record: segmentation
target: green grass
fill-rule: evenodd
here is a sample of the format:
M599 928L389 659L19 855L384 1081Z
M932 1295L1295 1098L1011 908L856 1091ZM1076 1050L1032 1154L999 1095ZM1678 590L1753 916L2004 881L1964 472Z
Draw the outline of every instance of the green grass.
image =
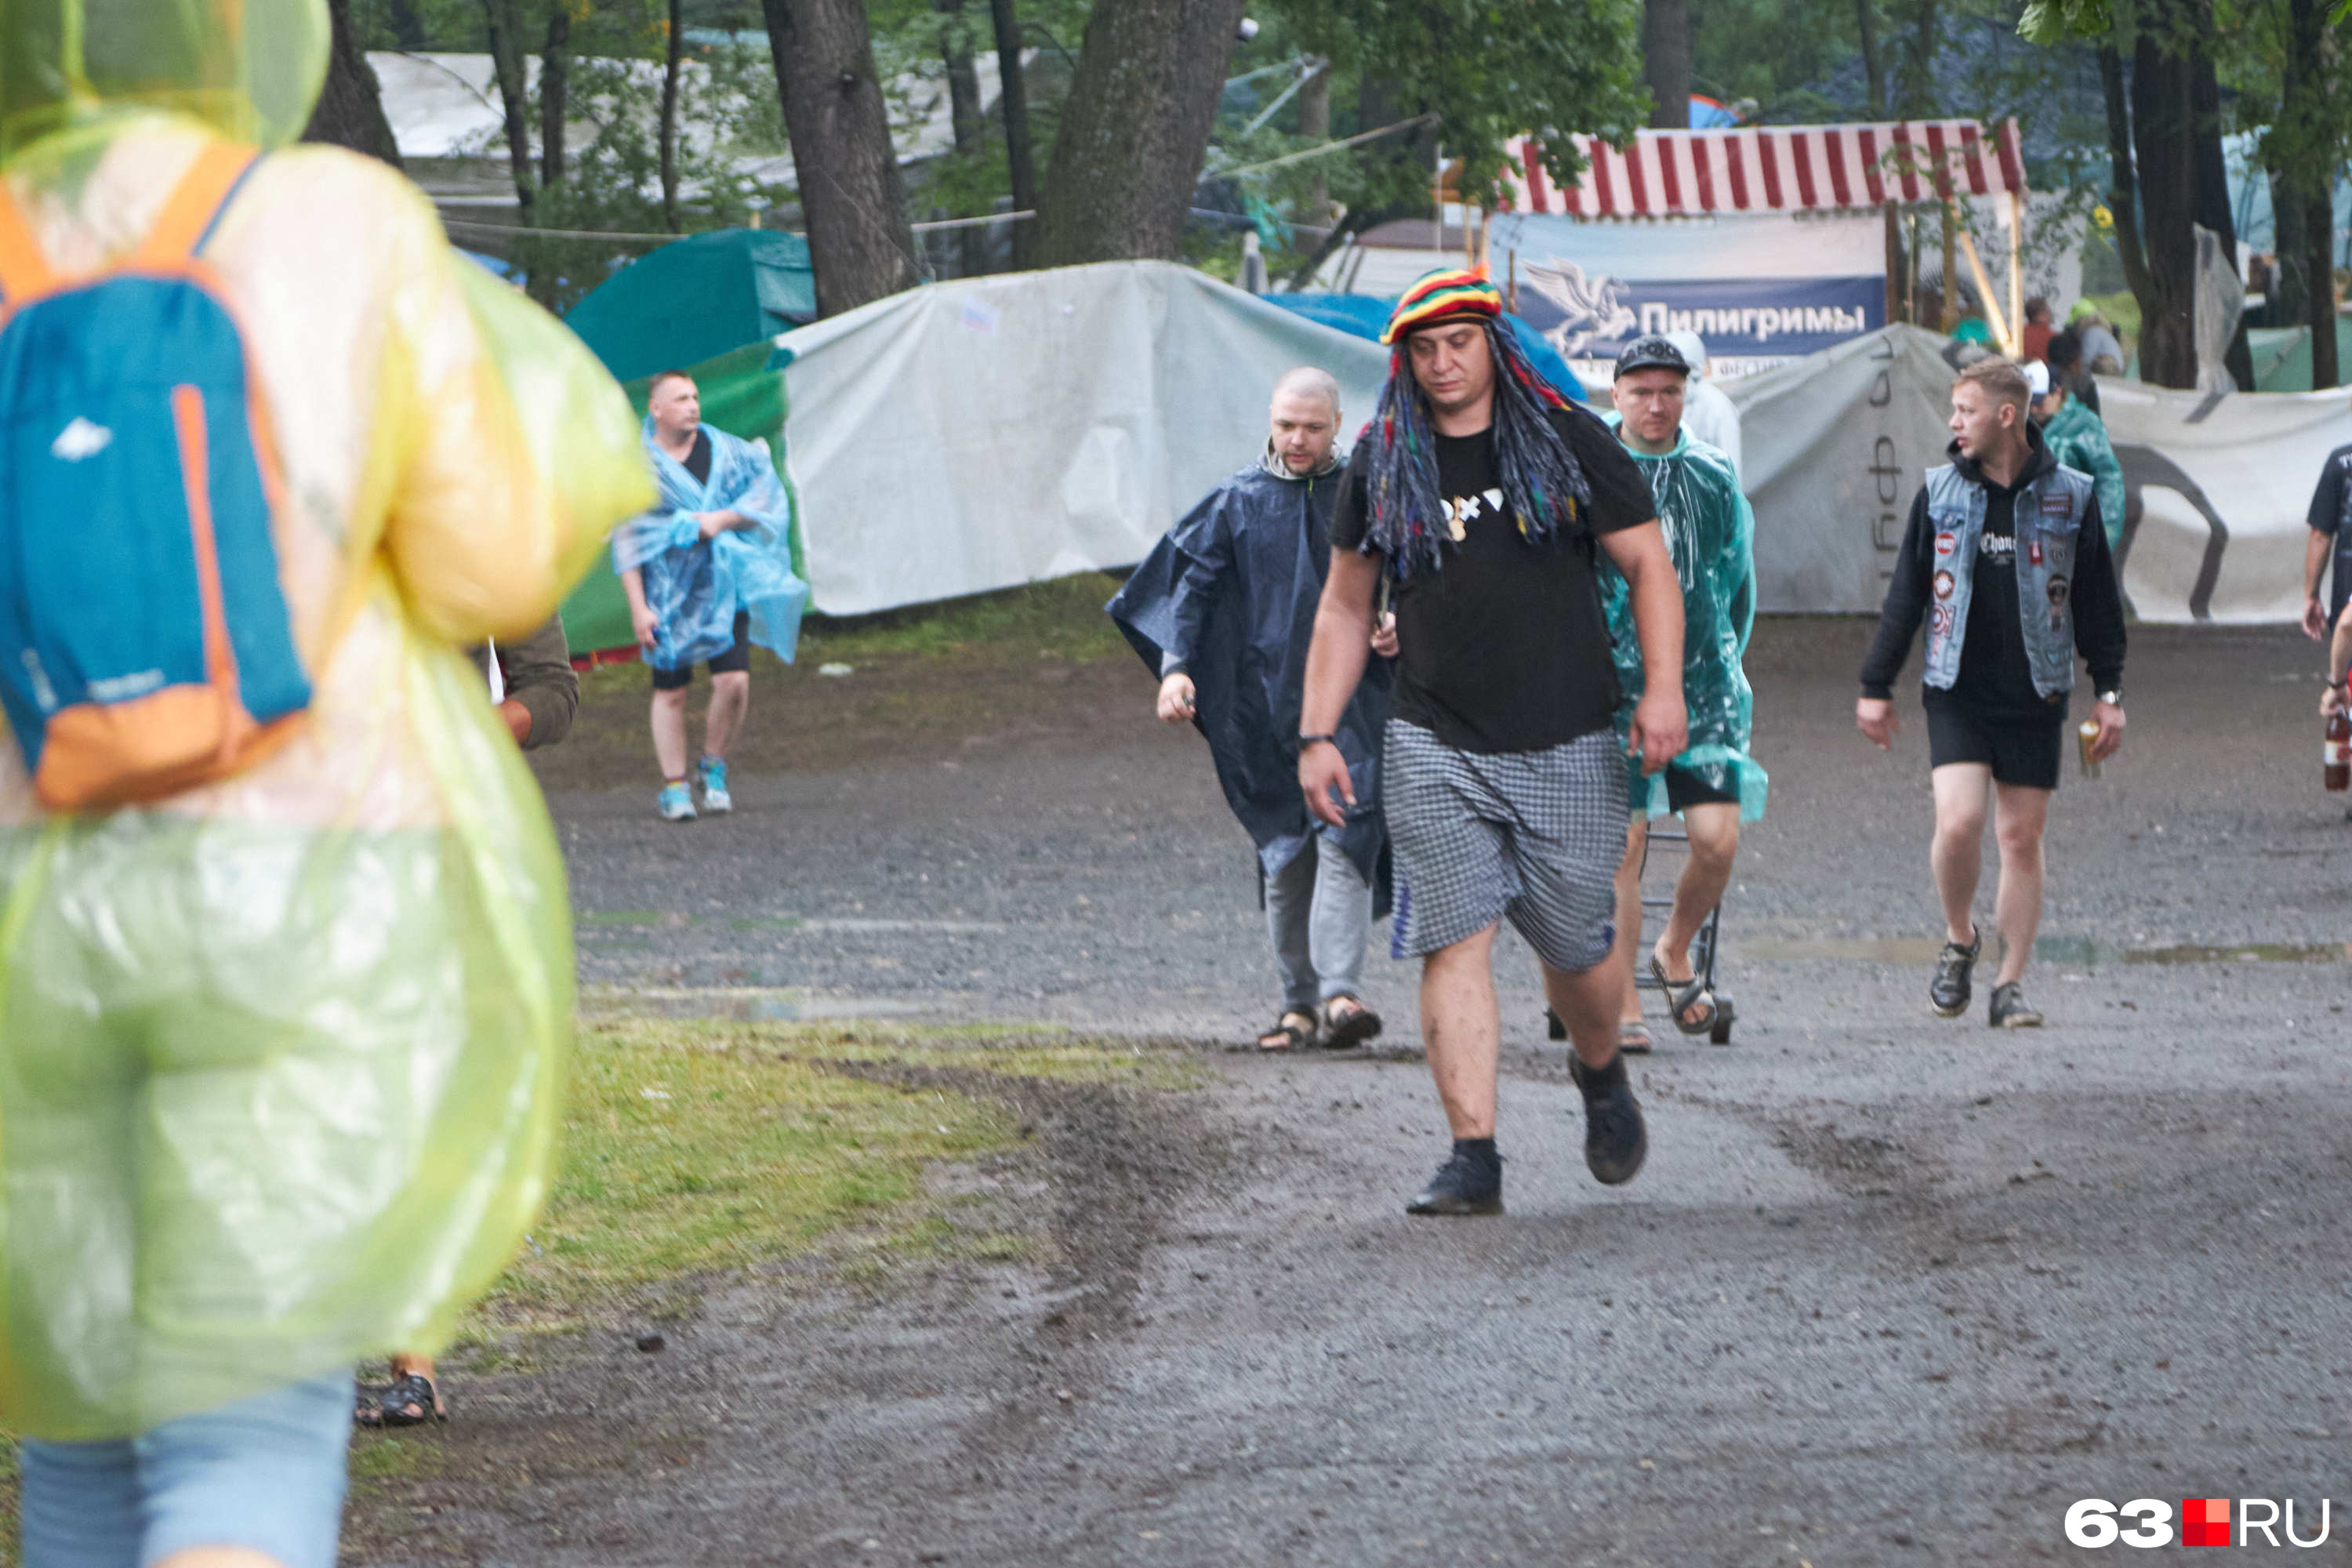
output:
M855 617L836 618L812 615L803 623L795 665L812 670L825 663L863 664L883 658L952 659L978 655L1088 661L1123 653L1127 646L1101 607L1118 588L1118 580L1101 573L1087 573L995 592ZM641 696L645 674L627 665L604 665L583 672L583 699L614 693ZM755 653L755 662L764 668L767 655Z

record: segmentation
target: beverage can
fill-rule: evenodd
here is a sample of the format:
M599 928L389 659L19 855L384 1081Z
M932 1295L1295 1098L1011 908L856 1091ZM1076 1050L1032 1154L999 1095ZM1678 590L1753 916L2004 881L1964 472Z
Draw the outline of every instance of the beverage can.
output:
M2096 720L2085 719L2077 726L2078 746L2082 776L2088 781L2101 778L2103 763L2092 757L2092 749L2100 731Z

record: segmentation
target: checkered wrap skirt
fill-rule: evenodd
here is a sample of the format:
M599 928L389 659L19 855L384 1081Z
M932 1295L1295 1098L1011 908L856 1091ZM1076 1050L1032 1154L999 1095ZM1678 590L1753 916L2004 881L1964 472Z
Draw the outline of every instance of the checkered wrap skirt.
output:
M1386 728L1384 805L1396 870L1392 957L1422 955L1455 944L1506 916L1548 966L1569 973L1587 970L1604 959L1614 940L1613 874L1625 851L1627 810L1626 778L1613 731L1604 729L1548 750L1505 753L1468 753L1445 745L1426 729L1392 718Z

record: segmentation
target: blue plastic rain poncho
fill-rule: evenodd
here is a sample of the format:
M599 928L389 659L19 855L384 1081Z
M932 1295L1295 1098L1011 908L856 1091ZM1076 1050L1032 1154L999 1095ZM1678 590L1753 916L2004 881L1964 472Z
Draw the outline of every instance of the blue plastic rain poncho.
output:
M1766 772L1749 755L1753 695L1741 665L1754 618L1753 514L1726 457L1683 429L1672 452L1655 457L1627 449L1649 481L1682 590L1685 610L1684 692L1689 719L1689 746L1672 761L1717 789L1738 795L1743 820L1754 821L1764 814L1769 784ZM1622 694L1617 721L1622 737L1645 684L1627 583L1604 559L1603 595ZM1669 808L1663 773L1644 779L1634 774L1634 801L1654 817Z
M574 965L563 865L539 792L459 647L528 635L593 559L613 522L651 502L625 398L575 339L516 292L449 250L429 201L387 166L333 147L266 153L202 252L241 321L256 415L285 475L268 520L287 610L313 700L286 742L246 770L145 806L73 816L43 811L15 745L0 745L0 1425L46 1440L110 1439L395 1349L430 1352L446 1342L461 1307L500 1272L546 1191L572 1013ZM137 242L198 152L223 135L276 147L299 132L323 74L329 20L320 0L14 0L0 16L0 174L57 274L91 271Z
M789 540L791 502L763 443L748 442L704 424L713 455L707 482L697 480L685 466L660 449L650 414L642 425L642 441L660 492L660 508L632 520L613 536L614 571L642 570L646 603L657 618L656 641L645 661L670 671L717 657L734 644L736 615L749 612L751 640L792 662L810 588L793 570ZM754 529L725 531L706 541L694 513L729 509L753 520Z
M2123 472L2101 417L2078 398L2069 395L2058 413L2040 428L2045 443L2059 464L2093 478L2103 530L2112 552L2118 548L2126 518L2126 490Z
M1306 658L1330 553L1327 525L1339 486L1339 468L1307 479L1292 477L1271 457L1222 482L1165 535L1105 607L1158 679L1170 654L1183 664L1197 690L1194 723L1207 741L1223 794L1255 846L1262 876L1272 878L1306 847L1316 830L1298 788L1297 757ZM1336 732L1359 800L1338 842L1360 872L1375 886L1379 912L1384 912L1385 830L1379 805L1381 737L1391 702L1389 661L1374 657Z

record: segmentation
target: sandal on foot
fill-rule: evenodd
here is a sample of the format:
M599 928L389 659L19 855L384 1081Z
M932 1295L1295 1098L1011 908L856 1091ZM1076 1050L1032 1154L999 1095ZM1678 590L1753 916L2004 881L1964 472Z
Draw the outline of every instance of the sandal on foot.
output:
M1259 1050L1271 1052L1290 1050L1314 1044L1318 1036L1318 1025L1313 1015L1304 1010L1292 1009L1282 1014L1276 1026L1259 1037L1255 1045Z
M422 1373L409 1373L395 1380L379 1399L375 1420L371 1422L362 1417L362 1424L388 1427L402 1427L421 1425L428 1421L446 1421L446 1412L434 1382Z
M1644 1022L1637 1019L1620 1021L1618 1037L1619 1049L1625 1054L1649 1054L1653 1048L1652 1038Z
M1321 1006L1321 1043L1326 1048L1336 1050L1350 1048L1378 1037L1384 1026L1381 1018L1353 995L1343 994L1326 1000Z
M1715 996L1705 982L1695 974L1689 980L1679 982L1671 979L1654 952L1649 960L1649 971L1669 999L1670 1016L1677 1030L1686 1036L1706 1035L1714 1026L1718 1011ZM1687 1016L1687 1009L1704 1005L1704 1014L1694 1023Z

